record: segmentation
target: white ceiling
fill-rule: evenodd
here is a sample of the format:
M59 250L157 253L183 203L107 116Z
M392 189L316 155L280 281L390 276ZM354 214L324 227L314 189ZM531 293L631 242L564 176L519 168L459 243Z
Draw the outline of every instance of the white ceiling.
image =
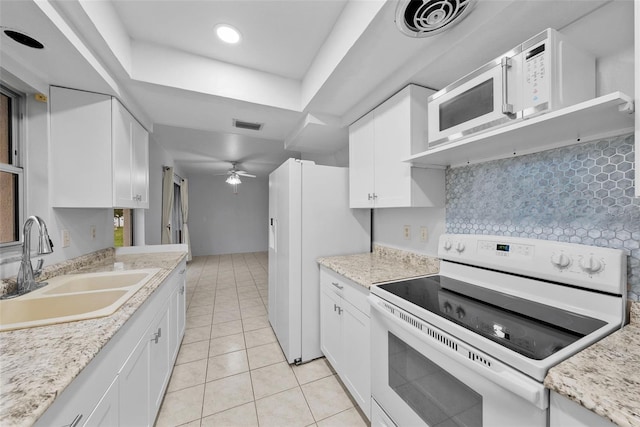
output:
M113 5L131 39L158 44L213 59L298 80L303 78L318 50L322 45L344 7L346 0L273 0L181 1L142 1L114 0ZM221 23L229 24L240 29L243 39L237 46L227 44L214 37L214 27Z
M633 45L632 0L562 0L482 0L465 20L438 36L422 39L409 38L401 34L393 24L397 0L37 0L0 0L0 25L21 29L45 43L47 49L37 53L0 37L1 66L24 76L39 90L51 84L109 93L119 98L152 133L152 138L170 152L182 174L224 172L232 161L243 161L242 168L258 175L266 175L288 157L308 153L332 153L347 146L347 126L410 82L438 89L545 28L552 27L564 30L599 57ZM214 37L214 26L219 23L230 23L240 30L244 38L236 47L223 44ZM265 123L260 132L232 128L232 119Z

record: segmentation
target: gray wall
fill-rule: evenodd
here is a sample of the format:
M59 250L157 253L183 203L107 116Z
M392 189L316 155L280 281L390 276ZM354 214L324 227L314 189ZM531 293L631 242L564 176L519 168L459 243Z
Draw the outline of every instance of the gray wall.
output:
M437 256L437 248L439 236L445 231L445 208L387 208L374 210L373 223L373 243L432 256ZM410 239L404 239L404 225L409 225L411 230ZM422 242L421 238L420 227L427 227L427 240Z
M451 233L486 234L525 237L623 249L628 253L629 299L640 300L640 199L634 198L634 135L627 135L518 157L462 167L448 169L446 175L447 195L446 218L446 232Z
M225 176L193 175L189 177L189 202L190 206L189 217L189 227L193 256L264 251L268 250L268 178L242 178L242 183L238 187L238 194L234 194L230 185L225 182Z

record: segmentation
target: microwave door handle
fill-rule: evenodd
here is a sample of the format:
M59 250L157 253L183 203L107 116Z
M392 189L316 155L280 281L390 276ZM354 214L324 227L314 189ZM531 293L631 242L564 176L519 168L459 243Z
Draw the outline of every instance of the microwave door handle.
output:
M513 116L514 113L513 108L513 104L508 104L508 70L511 66L512 60L508 57L504 57L501 59L502 81L502 113L509 116Z

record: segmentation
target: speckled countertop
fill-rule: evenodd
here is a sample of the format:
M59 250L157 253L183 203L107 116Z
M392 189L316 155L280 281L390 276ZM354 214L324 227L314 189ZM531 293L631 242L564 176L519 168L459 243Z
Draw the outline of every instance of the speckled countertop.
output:
M377 245L375 245L372 253L337 256L319 258L318 263L367 288L375 284L439 273L439 260L436 258Z
M47 269L45 278L60 274L112 271L114 262L122 262L125 270L152 268L162 269L112 315L100 318L4 332L0 332L0 426L30 426L42 415L55 399L99 352L119 329L158 287L187 254L183 252L162 252L130 254L118 254L112 249L107 249L63 263Z
M578 403L588 409L620 426L627 427L640 427L640 302L634 302L631 306L630 323L621 329L549 370L544 382L546 387Z

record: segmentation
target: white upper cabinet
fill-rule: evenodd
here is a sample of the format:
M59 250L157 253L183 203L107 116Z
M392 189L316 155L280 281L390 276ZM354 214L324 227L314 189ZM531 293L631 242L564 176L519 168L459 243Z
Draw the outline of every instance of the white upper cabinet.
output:
M372 111L349 127L349 162L350 166L349 175L350 192L350 208L365 208L373 206L374 184L374 164L375 160L374 149L374 116Z
M130 208L148 208L148 133L132 115L116 99L106 95L56 87L51 87L51 128L50 171L52 183L52 207L77 207L98 208L107 207Z
M114 206L121 207L148 207L148 133L126 109L117 100L112 99L112 135L114 195Z
M414 152L419 151L424 144L426 127L426 106L427 98L433 91L419 86L409 85L349 127L350 185L350 208L411 207L431 207L444 206L444 170L419 168L402 161Z

